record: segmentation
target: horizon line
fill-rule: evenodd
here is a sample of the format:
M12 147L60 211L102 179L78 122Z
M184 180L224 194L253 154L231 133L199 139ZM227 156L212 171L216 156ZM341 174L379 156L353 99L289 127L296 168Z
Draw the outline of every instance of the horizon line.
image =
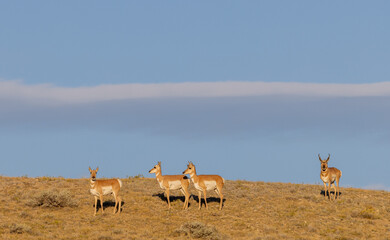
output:
M343 189L350 188L372 191L385 191L390 192L390 187L380 183L376 184L371 184L363 186L360 187L348 184L344 186L340 186L340 188L345 188ZM48 178L69 179L78 180L87 179L90 177L88 176L75 177L53 176L28 176L28 174L23 175L19 176L7 176L0 174L0 177L9 178L29 178L33 179L44 178ZM228 181L239 181L254 182L275 183L287 184L310 185L318 185L322 186L322 183L317 182L319 183L313 182L314 183L304 182L299 183L295 182L290 182L272 181L258 180L236 179L225 179ZM115 178L124 179L137 178L136 176L116 177L108 177L102 176L101 179ZM148 177L143 176L138 178L151 179L155 179L155 177Z

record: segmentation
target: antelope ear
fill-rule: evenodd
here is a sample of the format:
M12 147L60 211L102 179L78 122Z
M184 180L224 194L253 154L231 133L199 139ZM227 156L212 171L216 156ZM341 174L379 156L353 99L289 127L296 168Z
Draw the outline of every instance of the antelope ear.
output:
M91 174L92 170L89 166L89 170Z
M161 168L161 162L159 160L158 164Z
M96 173L99 169L99 168L98 166L96 169Z

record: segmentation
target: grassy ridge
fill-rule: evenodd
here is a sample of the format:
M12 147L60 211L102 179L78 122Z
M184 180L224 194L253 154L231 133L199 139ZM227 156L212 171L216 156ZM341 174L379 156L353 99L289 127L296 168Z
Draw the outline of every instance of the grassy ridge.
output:
M335 202L330 202L321 195L322 185L313 185L236 181L226 181L224 192L226 200L222 211L218 210L218 199L213 191L208 193L209 211L204 208L198 210L196 192L193 186L190 187L191 196L189 209L185 211L181 210L184 199L179 191L172 192L172 210L167 210L167 204L155 179L149 178L136 178L122 179L124 185L120 192L123 200L123 212L119 215L112 215L113 196L104 196L105 212L103 216L99 210L97 217L93 216L93 198L89 193L89 179L74 179L54 178L0 177L0 239L94 239L103 240L126 239L190 239L194 238L223 239L390 239L390 192L346 188L341 188L342 196ZM45 205L37 202L45 189L45 194L52 191L62 198L55 199ZM72 204L67 206L67 201Z

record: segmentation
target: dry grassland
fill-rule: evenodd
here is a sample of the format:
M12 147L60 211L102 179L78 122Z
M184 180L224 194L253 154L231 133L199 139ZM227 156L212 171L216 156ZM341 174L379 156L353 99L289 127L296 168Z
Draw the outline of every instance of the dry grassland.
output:
M184 199L178 191L172 192L172 210L168 210L166 201L156 180L151 178L136 178L122 179L123 183L121 194L123 201L122 214L113 216L113 196L104 196L105 212L103 216L99 210L97 217L93 216L94 199L89 193L89 179L70 179L45 177L37 178L17 177L0 177L0 239L90 239L103 240L126 239L192 239L196 238L211 239L390 239L390 192L346 188L341 188L342 196L335 202L330 202L321 195L322 185L313 185L236 181L226 181L224 192L226 200L222 211L218 210L218 199L213 191L208 194L209 209L198 210L196 192L192 184L190 188L191 197L189 209L185 211L181 210ZM49 193L56 193L62 200L51 198Z

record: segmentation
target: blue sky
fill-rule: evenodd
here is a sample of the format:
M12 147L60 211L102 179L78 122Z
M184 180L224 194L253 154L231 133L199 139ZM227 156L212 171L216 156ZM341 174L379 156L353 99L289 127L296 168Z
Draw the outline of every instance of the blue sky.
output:
M163 174L176 174L185 170L187 161L194 161L199 173L217 173L228 179L302 183L319 183L320 165L316 154L331 155L330 165L343 170L341 185L388 190L390 177L387 173L390 136L389 122L390 92L389 1L353 1L331 2L296 1L214 1L210 2L172 1L168 2L156 1L68 1L64 2L42 1L10 1L0 3L0 139L2 166L0 174L8 176L60 176L76 178L88 176L88 166L100 168L100 177L123 177L141 174L149 176L147 172L157 161L162 161Z

